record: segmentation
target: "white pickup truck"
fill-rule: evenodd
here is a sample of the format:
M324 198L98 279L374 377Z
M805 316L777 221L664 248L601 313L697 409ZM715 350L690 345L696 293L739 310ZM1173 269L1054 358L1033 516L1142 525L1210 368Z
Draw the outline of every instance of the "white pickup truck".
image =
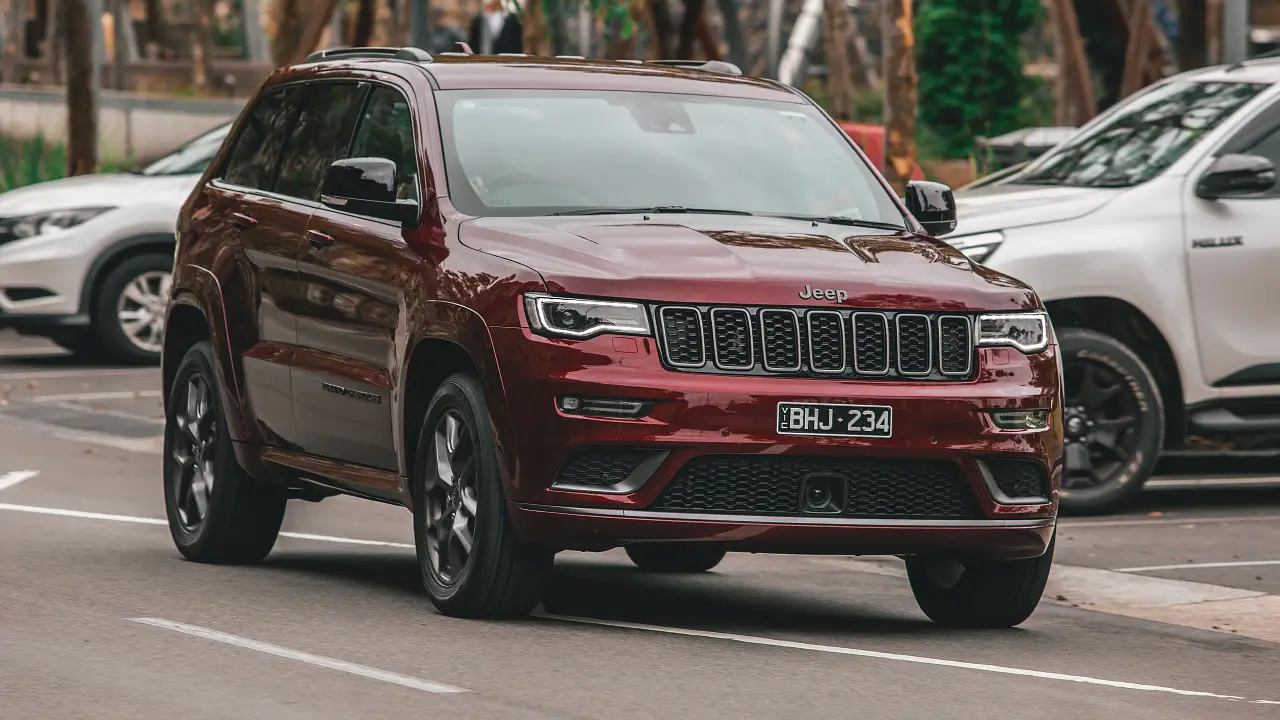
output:
M1280 190L1275 169L1280 163L1280 58L1181 73L1135 94L1090 122L1067 141L1020 169L957 191L959 226L944 239L975 260L1031 284L1047 304L1063 350L1067 401L1064 416L1068 446L1060 500L1066 512L1111 512L1136 497L1162 455L1204 459L1245 458L1280 475Z

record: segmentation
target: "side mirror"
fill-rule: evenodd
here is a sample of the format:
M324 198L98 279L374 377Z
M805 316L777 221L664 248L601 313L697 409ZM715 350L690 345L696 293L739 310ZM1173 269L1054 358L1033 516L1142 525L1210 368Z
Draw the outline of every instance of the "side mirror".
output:
M954 231L957 225L957 211L952 191L946 184L924 181L912 181L907 184L905 201L909 211L930 235L937 237Z
M405 226L418 222L420 209L416 201L397 201L397 164L389 159L365 157L339 160L330 165L322 186L321 201L327 206L353 213L400 223Z
M1265 157L1243 154L1225 154L1215 159L1203 176L1198 181L1196 187L1196 196L1205 199L1214 199L1252 195L1272 189L1276 182L1276 170L1271 161Z

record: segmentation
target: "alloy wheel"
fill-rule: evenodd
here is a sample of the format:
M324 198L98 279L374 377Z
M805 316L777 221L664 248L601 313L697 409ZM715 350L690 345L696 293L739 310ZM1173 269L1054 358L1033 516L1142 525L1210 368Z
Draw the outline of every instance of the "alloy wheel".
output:
M139 275L127 284L117 300L117 320L126 338L139 349L149 353L161 352L163 341L163 327L171 280L171 273L163 271L148 271Z
M1064 409L1064 423L1066 446L1066 460L1062 486L1064 490L1083 489L1104 486L1119 478L1138 452L1141 439L1142 412L1139 401L1126 379L1112 366L1077 356L1064 363L1066 398Z
M174 471L176 509L183 529L190 533L195 533L208 516L215 477L214 465L216 450L217 427L213 405L213 395L211 387L201 375L195 374L190 377L184 389L184 400L173 420L175 425L171 454Z
M452 585L460 578L471 556L475 537L478 495L476 446L472 432L459 412L450 408L442 415L433 434L430 465L427 469L424 486L425 499L425 531L428 559L432 570L444 586Z

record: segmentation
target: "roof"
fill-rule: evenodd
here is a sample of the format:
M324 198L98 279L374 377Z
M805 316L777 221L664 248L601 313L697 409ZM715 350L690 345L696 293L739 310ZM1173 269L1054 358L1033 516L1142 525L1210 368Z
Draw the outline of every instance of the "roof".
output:
M1207 82L1248 82L1268 84L1275 84L1280 83L1280 58L1262 58L1244 63L1238 67L1227 65L1220 65L1188 71L1174 77Z

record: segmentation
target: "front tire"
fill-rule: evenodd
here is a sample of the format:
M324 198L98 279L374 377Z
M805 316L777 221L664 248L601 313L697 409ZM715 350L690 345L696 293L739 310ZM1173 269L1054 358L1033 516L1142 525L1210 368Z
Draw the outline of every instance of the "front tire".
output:
M445 615L470 618L519 618L527 615L538 603L555 553L519 540L508 516L483 388L477 379L467 374L455 374L444 381L429 405L418 444L413 481L413 508L416 550L425 588L434 606Z
M163 326L173 265L173 256L161 254L144 254L127 259L107 275L97 296L92 299L91 315L96 336L106 356L121 363L154 364L160 361L163 339Z
M1063 362L1065 394L1064 417L1066 452L1060 492L1060 507L1064 514L1109 514L1130 505L1140 496L1144 484L1155 469L1164 440L1165 420L1163 401L1154 376L1140 357L1116 338L1086 329L1064 328L1058 332Z
M717 566L726 555L726 550L714 544L702 543L655 543L627 545L624 550L633 563L643 571L662 573L691 573L706 572Z
M262 561L270 552L278 537L287 501L282 489L259 482L239 469L222 409L221 392L214 369L212 349L208 342L199 342L188 351L177 370L168 403L164 442L164 482L166 511L173 540L181 554L191 561L220 564L250 564Z
M1038 606L1050 573L1056 539L1056 532L1043 555L1036 558L1008 561L982 560L963 560L945 557L913 557L907 559L907 571L913 593L921 610L935 623L946 626L980 628L1005 628L1017 626L1029 618Z

